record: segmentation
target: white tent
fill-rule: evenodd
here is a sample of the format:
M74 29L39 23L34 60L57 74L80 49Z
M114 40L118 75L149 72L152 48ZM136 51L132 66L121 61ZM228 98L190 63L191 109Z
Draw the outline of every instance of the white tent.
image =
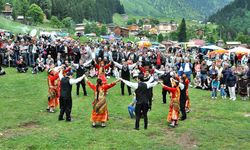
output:
M234 48L229 50L230 53L250 53L250 49L249 49L242 47L236 47Z
M210 46L206 46L200 47L203 49L216 50L226 50L223 48L219 47L215 45L208 45Z

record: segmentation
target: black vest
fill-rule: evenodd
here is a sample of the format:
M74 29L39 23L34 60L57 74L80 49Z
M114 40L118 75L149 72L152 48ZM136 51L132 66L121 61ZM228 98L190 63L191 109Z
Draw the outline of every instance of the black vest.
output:
M130 78L130 73L128 65L126 69L123 65L122 67L121 72L121 77L124 79L129 80Z
M135 91L136 95L137 104L141 104L145 103L143 104L148 104L149 102L149 97L147 93L148 93L148 91L146 83L140 82L138 83L138 87Z
M182 91L180 87L180 100L184 100L182 101L186 100L186 85L184 83L184 89Z
M76 76L77 78L83 76L81 75L85 74L86 70L84 66L79 65L78 69L76 71Z
M61 97L66 98L71 98L72 85L69 83L69 78L67 77L63 77L61 80L61 88L60 93L61 91Z

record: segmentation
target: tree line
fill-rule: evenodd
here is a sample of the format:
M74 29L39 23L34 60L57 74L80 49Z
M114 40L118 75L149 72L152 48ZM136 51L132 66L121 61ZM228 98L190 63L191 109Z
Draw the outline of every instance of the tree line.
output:
M3 4L8 3L12 4L13 8L13 17L14 19L19 15L26 17L27 13L27 12L32 4L35 4L41 8L47 19L51 19L52 16L56 16L59 20L63 20L64 18L71 17L76 23L80 23L85 19L92 21L97 21L103 23L111 23L113 22L112 18L114 13L124 14L125 12L123 5L121 4L119 0L65 0L0 0L0 5L2 9L4 5Z

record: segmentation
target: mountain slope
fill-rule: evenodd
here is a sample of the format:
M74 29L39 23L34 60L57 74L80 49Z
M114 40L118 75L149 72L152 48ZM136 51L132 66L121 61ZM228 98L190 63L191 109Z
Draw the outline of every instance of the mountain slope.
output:
M213 15L209 18L209 21L214 22L215 22L221 26L222 33L226 33L227 35L225 36L230 36L230 38L234 38L237 34L237 33L242 32L245 34L246 34L250 35L250 1L248 0L235 0L234 2L228 5L224 8Z
M176 18L180 18L199 19L203 19L211 15L228 4L234 0L120 0L123 5L124 5L126 13L131 14L129 15L144 16L161 17Z

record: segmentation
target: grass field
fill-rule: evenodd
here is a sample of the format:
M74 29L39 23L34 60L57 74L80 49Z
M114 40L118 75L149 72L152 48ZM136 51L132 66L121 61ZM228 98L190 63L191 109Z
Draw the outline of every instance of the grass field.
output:
M90 116L92 108L91 103L93 99L93 92L87 87L88 97L81 96L77 97L75 93L75 85L72 92L73 98L73 107L72 116L74 121L69 123L64 121L60 122L57 120L58 116L58 110L55 114L50 114L45 111L47 104L47 84L46 73L42 73L37 75L32 75L31 72L24 74L19 74L13 69L6 69L8 75L0 76L0 138L0 150L11 149L91 149L97 150L104 149L126 149L130 150L139 149L155 150L178 149L204 149L209 150L222 149L245 150L250 148L250 117L245 116L250 113L250 101L244 101L238 100L234 102L220 99L215 100L211 100L209 92L193 89L190 90L191 104L192 111L188 115L188 119L184 122L180 122L178 127L174 129L168 127L166 119L168 109L168 105L161 104L161 87L158 85L154 90L154 98L152 110L149 114L149 127L147 131L142 128L138 131L133 130L134 126L134 120L130 119L127 110L127 106L131 101L132 97L126 96L120 96L119 85L110 90L107 97L110 117L106 128L91 128ZM141 121L141 127L143 127L143 121Z

